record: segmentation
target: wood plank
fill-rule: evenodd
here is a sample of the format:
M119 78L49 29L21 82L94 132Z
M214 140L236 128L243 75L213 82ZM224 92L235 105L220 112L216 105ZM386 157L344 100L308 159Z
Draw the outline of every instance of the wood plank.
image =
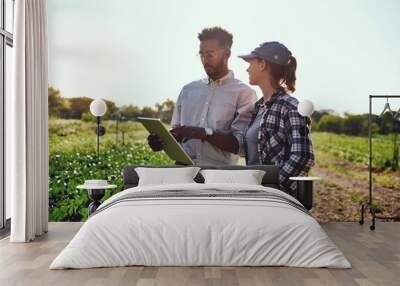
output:
M313 286L320 285L359 285L363 286L398 285L398 273L400 273L400 223L380 222L374 232L370 231L367 225L361 226L356 223L348 223L336 222L334 223L323 223L322 226L331 238L344 253L352 264L353 269L318 269L279 267L146 267L140 266L126 267L52 271L48 269L51 262L66 245L81 227L82 223L49 223L49 233L31 243L9 243L8 238L0 240L0 285L4 286L13 285L53 285L62 286L83 285L87 286L94 285L176 286L185 285L205 286L224 285L234 286L297 285Z

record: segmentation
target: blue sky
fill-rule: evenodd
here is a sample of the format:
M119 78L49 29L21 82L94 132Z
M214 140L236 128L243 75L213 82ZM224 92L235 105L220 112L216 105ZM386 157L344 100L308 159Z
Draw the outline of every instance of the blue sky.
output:
M339 113L348 112L357 113L368 112L368 94L400 94L400 1L392 0L371 1L365 0L337 0L269 1L265 0L229 1L156 0L140 1L118 0L49 0L48 4L49 44L49 83L62 91L64 97L84 96L99 97L115 101L118 106L132 104L142 106L151 106L168 98L175 100L184 84L205 76L200 60L196 55L199 48L198 33L205 27L218 25L228 29L234 36L230 66L238 78L248 84L247 64L236 56L250 51L262 42L276 40L281 41L290 49L298 61L296 98L313 100L317 109L333 109ZM382 100L377 102L376 113L385 105ZM393 108L397 110L400 106L400 100L393 102ZM260 97L260 90L254 87Z

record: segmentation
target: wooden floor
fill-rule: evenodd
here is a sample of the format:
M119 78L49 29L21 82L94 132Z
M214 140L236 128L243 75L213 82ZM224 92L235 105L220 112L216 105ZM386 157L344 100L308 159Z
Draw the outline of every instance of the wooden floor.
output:
M81 223L50 223L49 233L36 241L26 244L10 244L7 237L0 241L0 286L35 285L66 285L70 286L81 285L165 285L169 286L188 285L324 285L400 285L400 224L379 222L374 232L370 231L367 225L361 226L356 223L324 223L323 227L353 265L352 269L345 270L339 269L312 269L281 267L132 267L77 270L48 270L49 264L79 229Z

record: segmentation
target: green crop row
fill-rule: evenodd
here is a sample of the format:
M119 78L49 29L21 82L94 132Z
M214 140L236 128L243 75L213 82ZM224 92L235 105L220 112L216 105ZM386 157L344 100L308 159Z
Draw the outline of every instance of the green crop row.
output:
M104 200L113 194L122 190L123 186L122 170L124 166L136 164L151 165L165 165L174 163L162 152L155 153L151 151L146 144L140 143L128 143L124 145L112 143L107 143L102 145L102 152L99 162L97 159L95 146L91 146L83 139L82 147L79 151L75 145L75 150L60 151L54 151L50 153L49 168L49 174L50 178L49 187L49 221L77 221L86 220L87 216L87 208L89 201L85 190L78 190L76 187L88 179L106 179L112 184L116 184L117 188L112 191L107 191Z
M339 159L343 159L363 166L368 166L369 160L369 143L368 138L364 137L351 136L347 135L339 135L331 133L319 132L314 132L312 136L314 147L320 151L322 151L332 155ZM392 135L380 135L372 139L372 151L373 149L372 164L373 168L382 170L392 166L394 148Z

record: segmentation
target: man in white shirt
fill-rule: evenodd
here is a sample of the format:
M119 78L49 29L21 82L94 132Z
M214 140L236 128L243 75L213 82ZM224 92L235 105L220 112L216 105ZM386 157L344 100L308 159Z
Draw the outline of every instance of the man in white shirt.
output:
M232 34L219 27L205 28L198 36L200 43L199 55L208 78L192 82L184 86L176 103L171 123L172 128L171 132L192 159L196 165L234 165L238 163L239 144L243 139L243 132L250 120L257 99L254 91L244 83L234 77L233 72L228 69L228 60L231 54ZM151 134L148 138L149 145L155 151L162 150L163 144L157 136Z

